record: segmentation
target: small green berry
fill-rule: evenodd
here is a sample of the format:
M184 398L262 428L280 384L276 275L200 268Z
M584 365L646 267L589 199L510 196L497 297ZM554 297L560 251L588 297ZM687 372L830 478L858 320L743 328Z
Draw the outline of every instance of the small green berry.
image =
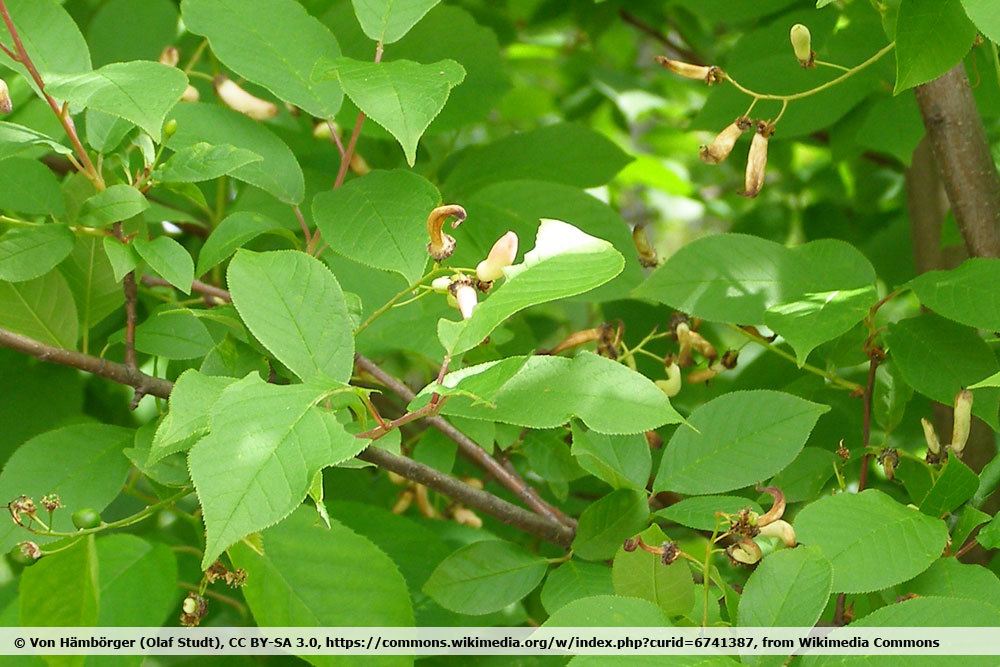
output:
M75 527L79 529L88 529L95 528L101 525L102 521L100 514L96 510L89 508L76 511L72 515L72 521Z

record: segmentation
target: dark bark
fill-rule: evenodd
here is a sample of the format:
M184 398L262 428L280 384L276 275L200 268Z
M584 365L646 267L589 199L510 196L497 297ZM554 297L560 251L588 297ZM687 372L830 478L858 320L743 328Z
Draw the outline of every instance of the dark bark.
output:
M917 88L916 94L941 178L970 256L979 257L1000 257L1000 177L992 157L984 126L975 103L963 63L959 63L951 70L937 79Z

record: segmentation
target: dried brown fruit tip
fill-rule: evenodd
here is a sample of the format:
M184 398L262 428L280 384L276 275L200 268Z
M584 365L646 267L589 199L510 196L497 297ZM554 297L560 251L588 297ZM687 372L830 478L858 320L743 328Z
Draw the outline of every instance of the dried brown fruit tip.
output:
M724 79L724 74L722 70L715 66L710 66L696 65L680 61L670 59L664 56L657 56L655 60L659 64L665 68L680 76L691 79L704 81L707 85L712 85Z
M745 116L740 116L715 137L712 143L706 146L702 146L699 152L701 160L708 164L718 164L724 161L731 153L741 135L753 125L751 119Z
M764 184L768 153L769 140L774 132L774 125L765 121L758 121L748 157L745 175L745 185L744 190L741 194L749 198L754 198L759 194Z
M681 553L680 549L675 542L664 542L661 547L663 551L661 558L661 562L665 565L670 565L678 559Z
M629 552L634 552L638 547L638 539L635 537L631 537L624 540L623 547L624 551Z
M456 248L456 240L451 236L443 232L444 225L448 218L455 218L451 228L456 228L468 217L464 208L458 205L445 205L433 209L427 218L427 229L430 240L427 247L428 252L432 259L439 262L451 256Z
M14 522L18 525L23 525L21 518L22 514L32 519L35 519L36 507L32 499L26 495L22 495L8 503L8 509Z

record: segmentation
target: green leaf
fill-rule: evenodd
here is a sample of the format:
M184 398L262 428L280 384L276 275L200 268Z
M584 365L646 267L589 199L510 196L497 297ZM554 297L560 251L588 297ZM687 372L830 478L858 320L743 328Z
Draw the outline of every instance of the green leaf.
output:
M105 190L90 197L83 205L81 212L81 222L87 226L98 227L104 227L134 217L149 208L150 204L143 194L133 187L123 184L111 185Z
M124 450L125 454L137 470L154 482L163 486L178 488L190 486L191 482L186 456L179 453L168 457L151 465L147 463L150 456L150 451L157 424L152 421L137 429L133 446Z
M203 275L226 259L245 244L263 234L271 232L281 232L285 230L279 223L264 215L249 211L237 211L223 219L213 230L199 252L196 275Z
M988 345L971 329L932 314L925 314L891 324L885 337L891 354L904 378L917 392L946 405L951 405L958 391L1000 370L996 357ZM998 430L998 411L1000 404L1000 389L989 388L976 389L973 413Z
M741 488L765 480L789 465L801 451L819 417L829 410L829 406L813 403L789 394L768 390L731 392L718 397L695 409L688 418L692 428L680 428L674 434L665 450L654 486L655 491L671 491L687 494L712 494Z
M638 296L648 298L711 321L745 324L761 324L765 322L768 309L783 303L792 304L810 294L865 288L874 284L875 274L871 264L853 247L843 242L830 239L816 241L790 249L762 238L737 234L720 234L701 238L684 246L655 271L637 291ZM803 330L796 330L793 336L800 337L801 346L812 342ZM783 318L778 312L779 321L791 326L790 312ZM824 322L821 310L816 316L819 322ZM785 308L792 311L803 306Z
M519 448L520 453L526 457L531 470L549 483L563 484L585 476L586 472L578 465L565 441L566 433L564 429L554 429L552 430L531 430L525 434Z
M87 37L95 64L100 65L115 62L125 62L133 60L156 60L165 46L172 44L177 39L178 11L176 5L172 0L111 0L100 6L87 26Z
M196 359L205 356L216 343L204 323L190 309L178 309L161 311L143 321L136 329L135 346L137 350L152 355L174 360Z
M599 595L576 600L567 604L552 614L541 627L669 627L670 623L661 609L651 602L631 597ZM607 660L607 656L601 656L601 660ZM672 656L670 664L675 664Z
M694 582L686 560L680 558L665 566L661 558L638 549L628 552L620 546L614 558L612 573L615 593L622 596L646 599L656 604L668 616L685 615L693 609L695 600ZM658 545L670 541L659 527L654 525L640 534L647 544Z
M0 476L0 498L6 498L8 502L23 494L33 498L37 505L44 494L57 493L67 508L92 508L100 512L118 496L125 481L130 465L122 450L132 444L133 431L119 427L97 424L78 424L49 431L30 439L18 448L7 462ZM0 549L5 551L27 535L24 530L7 521L0 529ZM52 528L61 531L74 530L70 520L70 511L55 512ZM38 542L50 541L39 537Z
M896 93L932 80L945 73L964 58L971 48L976 35L976 28L966 15L961 0L901 0L896 27L896 46L897 78L894 92Z
M301 379L324 378L335 381L347 381L352 374L354 354L352 325L342 290L332 273L319 261L301 252L289 251L258 253L240 250L231 262L228 271L228 282L236 308L249 329L276 357Z
M124 139L136 126L131 122L113 115L92 109L87 109L85 113L85 122L86 140L88 144L100 153L109 154L119 147Z
M651 468L651 456L649 446L643 434L623 436L610 436L582 429L577 424L573 424L572 432L573 436L571 452L583 469L617 489L628 488L639 490L645 489L648 482Z
M167 456L190 448L195 439L207 433L210 425L210 416L216 403L224 390L236 380L228 377L212 377L195 370L187 370L178 377L171 392L169 400L169 410L157 428L150 449L146 465L151 466Z
M319 64L321 81L334 78L340 81L345 93L366 115L393 135L400 142L410 166L415 165L417 145L425 130L445 106L451 89L460 84L465 76L465 69L452 60L445 60L432 64L422 64L406 60L377 63L359 61L343 57Z
M0 160L17 155L32 148L44 146L61 155L68 155L73 151L57 142L49 136L31 128L5 121L0 121Z
M928 494L921 502L919 506L921 511L932 516L941 516L955 510L974 495L979 485L979 477L966 465L958 458L949 458Z
M173 155L159 168L152 174L155 180L163 182L198 182L211 180L230 173L248 164L261 161L262 157L251 151L226 144L220 145L212 145L205 142L201 142L185 147Z
M467 75L461 86L451 90L448 103L427 130L427 134L439 134L486 120L493 111L501 106L504 95L511 86L501 46L492 25L480 14L480 23L467 10L452 4L440 4L433 9L403 38L386 51L384 60L404 59L422 63L432 63L447 59L461 63ZM346 54L363 59L370 56L370 44L366 42L363 51ZM348 38L341 24L336 24L338 33L346 44ZM439 37L444 34L448 35L447 40Z
M581 188L595 187L607 183L630 161L630 157L603 135L583 125L571 123L558 123L527 132L512 134L484 146L470 148L463 152L445 178L443 190L453 197L465 197L490 184L523 179L560 183Z
M399 40L433 8L441 0L412 0L408 2L400 2L396 0L352 0L354 10L365 34L373 40L386 44L390 44Z
M947 318L976 328L989 329L1000 329L1000 296L990 287L1000 281L1000 259L984 258L970 258L957 268L947 271L932 271L920 275L908 284L924 306Z
M913 395L913 388L904 380L895 363L888 361L879 365L877 370L873 396L873 414L878 425L888 433L896 429L902 421L907 406Z
M579 599L594 596L611 596L614 592L611 569L605 565L576 560L570 560L550 572L547 576L541 591L540 598L543 606L550 615L566 605Z
M321 193L313 199L313 217L333 251L361 264L400 274L411 284L423 275L428 260L426 222L427 216L441 200L436 188L422 177L406 170L376 171L350 181L340 188Z
M16 282L37 278L50 271L70 254L74 246L74 235L66 226L54 224L35 226L15 227L0 237L0 280Z
M816 549L806 547L779 551L766 556L748 579L739 602L739 625L747 627L811 627L820 618L832 591L833 569L827 559Z
M781 489L785 495L786 502L790 503L810 500L818 496L827 482L834 474L834 466L837 462L837 457L832 451L815 447L804 447L793 462L772 478L768 486L775 486Z
M346 433L340 425L312 406L330 390L312 385L273 385L252 374L226 388L215 404L210 419L210 432L192 447L189 454L189 467L202 506L206 530L206 545L202 567L207 568L224 550L250 533L269 527L287 516L304 500L316 471L352 456L363 447L364 441Z
M98 581L98 560L93 536L87 536L63 551L43 558L33 566L25 570L20 581L20 613L19 620L21 625L43 627L60 626L83 627L96 625L98 621L99 586Z
M55 0L9 0L5 3L35 67L46 82L53 76L90 71L92 67L88 46L74 20ZM5 54L0 53L0 62L20 73L38 93L37 88L24 66L14 62ZM0 41L9 48L13 50L13 42L5 26L0 29Z
M505 278L503 284L493 290L483 302L478 305L470 318L459 322L442 319L438 325L438 336L448 353L454 356L469 350L478 345L503 322L520 311L532 306L584 293L609 281L624 269L624 258L607 242L584 233L571 225L557 220L543 220L538 228L534 250L525 253L523 263L504 268Z
M371 541L386 554L392 554L392 559L406 580L413 603L417 626L438 626L444 619L453 622L457 615L440 607L420 590L438 564L454 551L454 546L449 546L440 535L433 530L433 525L427 525L393 513L387 508L355 501L327 500L328 514L335 520Z
M975 501L974 499L973 502L965 506L961 511L952 531L951 538L952 544L964 545L974 529L991 520L991 516L973 506Z
M1000 548L1000 514L994 516L990 522L980 530L975 539L986 549L993 549Z
M225 65L244 78L265 87L281 99L301 108L310 115L331 120L340 108L344 94L335 82L311 80L311 73L320 59L334 59L342 55L337 40L324 25L310 15L300 3L293 0L183 0L181 6L185 25L191 32L208 38L214 53Z
M990 0L961 0L962 4L967 15L979 30L989 39L995 43L1000 42L1000 7Z
M304 176L295 156L286 144L261 124L235 111L217 105L202 103L186 103L175 106L169 117L178 121L178 131L165 142L168 148L178 151L202 142L214 145L226 144L252 152L262 157L263 161L253 162L232 171L232 177L261 188L283 202L290 204L299 204L305 196Z
M139 262L139 257L131 243L125 243L112 236L106 236L102 241L104 252L112 268L115 282L121 282L125 275L135 270Z
M940 558L924 572L909 582L900 585L900 591L906 594L914 594L918 596L939 596L979 601L994 607L1000 606L1000 581L994 573L979 565L961 563L955 558Z
M124 303L124 294L119 280L115 277L113 269L104 251L102 239L95 236L79 236L76 240L74 250L59 268L67 280L76 302L79 313L79 322L81 334L81 349L88 352L89 340L89 331L106 317L121 308Z
M79 332L77 311L73 295L65 279L59 272L50 272L39 278L17 283L0 282L0 326L47 344L68 349L75 349Z
M515 544L496 540L485 540L466 545L446 558L434 571L423 587L423 591L444 608L463 614L480 615L498 611L520 600L537 587L545 575L548 565L545 559L529 553Z
M4 182L4 188L0 192L0 210L36 215L62 216L66 211L58 180L51 170L39 161L23 157L10 157L0 162L0 182Z
M881 589L910 579L927 569L941 555L949 535L944 522L901 504L880 491L869 489L858 494L844 493L819 499L803 508L795 518L794 526L798 540L803 544L817 548L833 565L833 592L860 593Z
M263 553L242 542L231 550L234 564L245 569L248 575L243 593L258 625L270 627L340 627L349 626L412 627L414 617L405 581L393 561L370 541L335 521L326 530L313 509L302 507L284 521L263 533ZM375 664L395 667L412 664L412 658L405 656L373 656L367 659ZM353 658L311 655L302 657L312 664L322 666L343 665Z
M96 546L98 564L99 614L95 625L103 627L152 627L162 625L176 605L180 594L177 583L177 564L173 551L165 544L148 542L134 535L114 534L97 539ZM142 595L135 595L141 589Z
M758 503L739 496L702 496L687 498L655 512L654 516L666 519L695 530L708 531L715 530L717 523L716 512L736 514L747 507L758 514L764 514Z
M764 324L783 337L794 348L800 368L804 363L811 351L821 344L848 332L867 315L869 309L879 297L873 285L856 289L833 291L807 294L792 302L775 305L767 310Z
M880 627L884 628L905 627L995 627L1000 624L1000 612L997 608L976 601L945 597L928 596L915 598L884 606L843 628L837 628L824 636L832 640L848 640L856 634L853 628L862 627ZM887 655L883 656L855 656L849 664L877 667L898 667L901 656ZM838 667L845 664L845 656L824 655L820 656L805 656L802 663L803 667ZM957 667L977 663L967 656L927 656L928 660L922 664L938 666L944 665ZM907 662L919 660L917 656L909 656ZM979 664L989 664L988 660Z
M138 236L132 244L139 255L149 266L152 270L186 294L190 294L192 282L194 278L194 263L190 255L185 248L172 238L165 236L160 236L150 240Z
M589 352L583 352L572 358L549 356L516 357L466 368L446 375L442 386L432 385L424 389L411 408L425 404L433 391L453 396L443 407L444 414L541 429L556 428L577 417L593 431L611 435L641 433L669 423L678 423L682 420L661 390L645 377L616 362Z
M66 100L77 112L87 108L107 113L128 120L144 130L158 143L161 138L161 132L165 117L180 98L188 84L187 77L180 69L155 62L141 61L108 64L95 71L73 75L52 77L46 80L46 91L57 98Z
M623 489L615 491L588 506L581 515L572 547L575 555L586 560L603 560L611 558L615 555L625 539L639 533L646 525L649 512L646 493Z
M998 372L979 382L969 385L968 389L977 389L991 387L1000 387L1000 370Z

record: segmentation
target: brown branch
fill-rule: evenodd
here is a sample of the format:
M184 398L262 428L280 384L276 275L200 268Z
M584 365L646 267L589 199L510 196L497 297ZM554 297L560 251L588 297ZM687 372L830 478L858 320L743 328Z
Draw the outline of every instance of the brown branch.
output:
M15 350L47 362L55 363L73 367L136 389L144 394L167 398L172 388L172 383L166 380L147 375L126 365L45 344L41 342L0 327L0 347Z
M990 151L990 146L962 62L944 75L916 89L916 95L941 176L959 227L970 255L978 257L1000 257L1000 177Z
M572 526L572 521L556 508L543 501L531 487L515 473L508 470L468 436L440 417L434 416L426 419L427 423L455 442L464 455L482 468L534 510L541 515L565 525ZM406 402L410 402L417 396L411 389L394 377L387 373L372 361L358 353L355 358L357 366L369 374Z
M454 477L407 458L395 455L375 447L369 447L357 457L401 475L412 481L423 484L468 506L486 513L503 522L561 546L568 546L572 541L574 532L571 528L551 519L531 513L489 493L475 488ZM167 399L174 385L170 381L150 376L121 364L73 351L51 346L19 334L0 328L0 346L26 354L47 362L70 366L133 387L138 391Z

